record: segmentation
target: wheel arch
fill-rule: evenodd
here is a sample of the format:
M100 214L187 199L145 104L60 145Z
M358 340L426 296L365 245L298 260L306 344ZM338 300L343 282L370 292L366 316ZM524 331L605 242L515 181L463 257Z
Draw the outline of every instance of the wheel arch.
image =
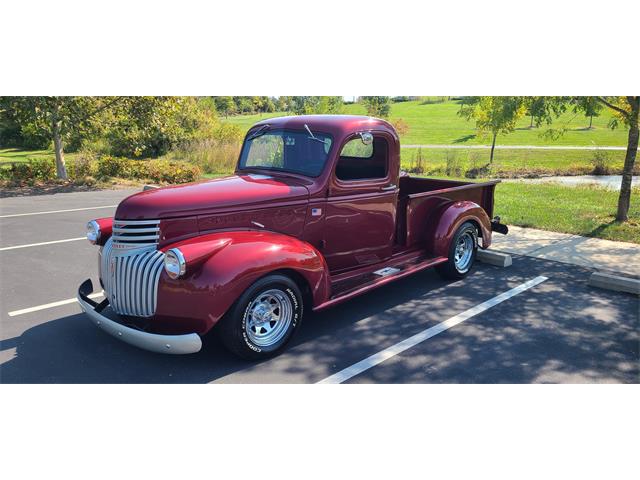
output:
M273 232L259 231L242 231L240 232L221 232L214 235L207 235L207 242L218 245L218 249L195 269L182 278L171 280L163 271L160 279L158 295L158 313L165 316L195 318L203 325L198 333L203 334L210 330L234 304L244 291L257 281L266 276L279 273L290 277L302 291L305 308L321 303L328 298L330 290L328 269L324 257L312 245L297 238Z
M468 201L460 201L448 205L441 211L437 221L433 222L429 229L428 240L428 248L434 255L438 256L447 257L451 243L456 232L463 223L468 222L473 223L478 232L478 236L483 239L481 248L485 249L489 247L491 243L491 225L489 217L483 208L474 202Z
M300 289L302 296L303 304L305 313L313 308L314 304L314 300L311 286L307 278L293 268L282 268L265 274L262 278L269 275L280 274L290 278Z

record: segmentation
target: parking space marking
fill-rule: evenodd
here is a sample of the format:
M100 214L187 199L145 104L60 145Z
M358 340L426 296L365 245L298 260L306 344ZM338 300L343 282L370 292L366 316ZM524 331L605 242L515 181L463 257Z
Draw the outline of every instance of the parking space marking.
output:
M117 207L117 205L108 205L106 206L87 207L81 208L69 209L48 211L34 212L15 214L4 215L0 215L0 218L5 218L25 216L38 215L50 214L57 213L72 212L79 211L100 209L113 208Z
M0 248L0 251L4 251L9 250L25 248L39 246L53 244L69 242L82 240L86 240L86 237L75 237L77 238L66 239L47 242L43 242L31 244L20 245Z
M365 371L399 354L412 347L437 335L525 291L549 279L543 276L538 276L520 285L446 320L415 335L393 345L322 380L317 383L326 384L340 384Z
M36 306L13 311L7 313L11 317L34 312L65 305L77 302L76 298L69 299L58 301ZM87 296L92 299L97 298L103 296L102 292L98 293L94 293Z

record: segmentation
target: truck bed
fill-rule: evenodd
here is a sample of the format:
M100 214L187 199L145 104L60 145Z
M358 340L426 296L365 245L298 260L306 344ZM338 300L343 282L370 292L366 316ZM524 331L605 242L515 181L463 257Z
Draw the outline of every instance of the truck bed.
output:
M494 189L499 180L495 180L481 183L402 176L399 181L399 194L397 232L396 238L398 246L403 249L410 248L424 241L430 217L438 215L441 210L452 203L459 201L470 201L476 203L484 209L489 218L493 218Z

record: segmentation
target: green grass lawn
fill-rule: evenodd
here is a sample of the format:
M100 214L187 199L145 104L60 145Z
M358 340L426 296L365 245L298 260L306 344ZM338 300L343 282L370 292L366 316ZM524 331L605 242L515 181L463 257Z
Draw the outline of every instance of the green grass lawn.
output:
M419 101L411 101L392 104L390 119L402 118L409 126L408 133L400 137L403 144L428 144L459 145L490 144L490 139L476 137L474 123L458 116L459 104L453 101L441 103L423 104ZM525 117L519 122L517 130L507 135L499 135L497 143L503 145L574 145L578 146L591 145L626 146L627 134L624 128L612 130L606 126L611 116L607 110L603 110L601 116L594 118L592 130L587 129L589 122L582 114L566 113L554 122L554 128L568 128L565 134L555 141L539 136L546 127L529 129L530 119ZM287 115L287 113L275 112L270 114L233 116L223 121L238 125L245 131L258 121L275 116ZM344 107L343 114L366 114L365 108L360 104L351 104Z
M566 175L591 174L594 168L592 161L596 155L595 151L581 150L539 150L501 149L495 151L492 171L494 175L510 177L517 177L533 175ZM447 173L447 165L454 167L458 166L461 174L472 168L476 168L489 164L489 150L479 149L422 149L424 174L433 175L443 175ZM602 151L598 152L607 158L606 163L610 174L621 174L624 162L625 151ZM402 148L401 153L402 168L407 171L411 171L417 165L418 149Z
M628 222L622 224L614 221L617 207L618 192L594 187L570 187L553 184L527 184L509 181L498 184L495 193L495 214L500 216L503 223L507 224L619 241L631 242L640 244L640 188L635 188L632 194Z
M50 158L54 159L54 154L52 150L24 150L12 148L0 149L0 164L5 163L23 163L33 159ZM65 154L65 158L73 158L74 154Z

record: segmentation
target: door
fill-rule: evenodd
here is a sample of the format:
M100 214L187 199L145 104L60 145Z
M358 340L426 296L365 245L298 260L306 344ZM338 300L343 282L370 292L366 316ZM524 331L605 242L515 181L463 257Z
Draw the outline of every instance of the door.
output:
M372 143L364 145L359 135L347 141L342 149L335 167L334 175L325 208L324 243L323 253L331 271L335 272L379 262L391 257L394 243L398 190L397 185L397 172L390 172L388 142L384 134L374 135Z

